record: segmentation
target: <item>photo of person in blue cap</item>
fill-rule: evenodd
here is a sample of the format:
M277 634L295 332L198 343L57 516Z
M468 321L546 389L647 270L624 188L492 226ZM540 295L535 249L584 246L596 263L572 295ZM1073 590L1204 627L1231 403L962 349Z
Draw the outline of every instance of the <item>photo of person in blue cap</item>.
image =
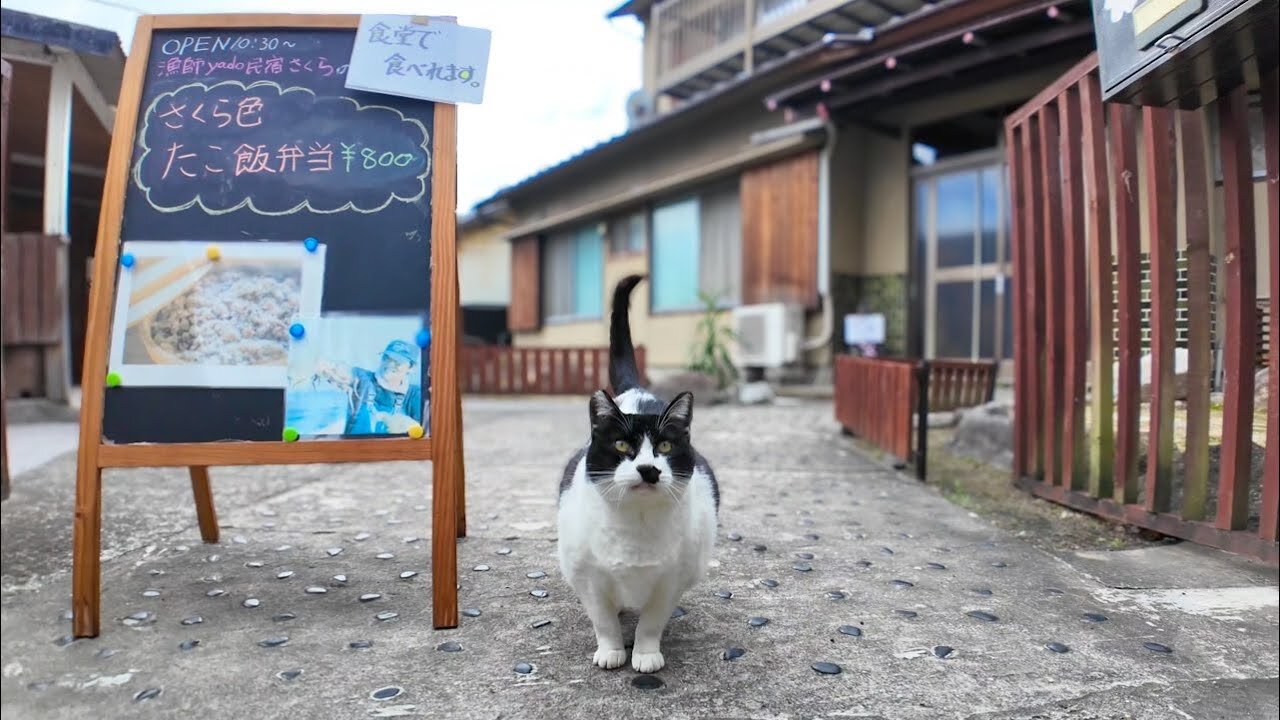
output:
M390 324L399 324L396 319L352 318L325 318L304 322L305 332L294 343L291 354L290 378L286 400L286 425L305 435L405 435L416 426L426 427L424 420L425 405L422 385L421 350L418 345L405 339L407 326L392 334Z

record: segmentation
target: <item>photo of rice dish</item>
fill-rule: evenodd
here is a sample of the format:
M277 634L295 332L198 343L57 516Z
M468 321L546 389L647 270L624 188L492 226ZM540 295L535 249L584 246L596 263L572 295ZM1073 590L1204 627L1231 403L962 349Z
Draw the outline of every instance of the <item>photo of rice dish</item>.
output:
M301 283L301 269L297 267L272 267L232 266L211 270L172 302L158 310L147 322L147 336L154 348L182 363L212 365L287 365L290 321L298 312Z

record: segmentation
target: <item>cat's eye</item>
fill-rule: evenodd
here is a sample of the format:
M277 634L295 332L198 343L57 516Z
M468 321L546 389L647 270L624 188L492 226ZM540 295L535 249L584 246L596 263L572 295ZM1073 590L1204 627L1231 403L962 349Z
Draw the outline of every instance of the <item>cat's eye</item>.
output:
M669 453L673 447L671 441L661 441L657 446L657 451L660 453Z
M617 440L614 444L616 450L621 453L627 453L631 451L631 446L625 441L621 440Z

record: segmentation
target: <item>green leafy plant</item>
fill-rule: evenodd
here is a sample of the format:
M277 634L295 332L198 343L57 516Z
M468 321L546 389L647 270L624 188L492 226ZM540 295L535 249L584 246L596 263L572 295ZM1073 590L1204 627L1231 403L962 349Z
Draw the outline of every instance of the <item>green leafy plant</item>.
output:
M730 356L730 343L737 340L737 335L731 327L721 324L721 307L719 295L713 295L700 291L698 295L701 306L701 315L696 328L697 338L692 346L689 369L706 374L714 378L718 389L723 389L738 377L738 372Z

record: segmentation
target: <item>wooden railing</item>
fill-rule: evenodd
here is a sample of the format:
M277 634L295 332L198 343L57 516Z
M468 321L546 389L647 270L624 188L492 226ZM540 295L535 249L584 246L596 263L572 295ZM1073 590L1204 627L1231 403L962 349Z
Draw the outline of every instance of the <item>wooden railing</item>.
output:
M66 294L67 240L62 236L33 233L5 233L3 237L3 275L2 279L3 317L0 332L5 362L5 392L14 397L45 397L59 401L63 392L62 345L67 321L65 301Z
M561 394L580 394L585 396L599 389L611 389L608 376L608 349L603 347L583 348L519 348L504 346L468 345L462 348L459 375L463 393L505 395ZM636 358L641 377L645 377L646 357L645 347L636 347Z
M736 55L743 55L742 67L747 72L752 71L752 48L754 44L767 40L840 5L846 4L849 0L665 0L654 5L647 32L654 34L657 43L654 72L659 92Z
M1278 176L1280 172L1276 72L1262 80L1269 221L1255 229L1253 173L1246 92L1242 87L1204 109L1192 111L1102 103L1095 55L1089 57L1006 120L1013 216L1015 367L1014 471L1019 484L1037 495L1120 522L1277 562L1277 524L1280 487L1277 434L1277 375L1271 372L1265 421L1254 408L1257 332L1258 251L1269 256L1270 298L1277 296ZM1177 292L1174 258L1180 247L1187 253L1187 370L1185 378L1174 377ZM1150 260L1150 403L1141 405L1140 256L1145 248ZM1215 256L1224 263L1217 277L1224 310L1217 316L1218 342L1211 335L1211 275ZM1221 347L1223 401L1218 411L1212 402L1215 344ZM1265 422L1265 469L1253 467L1254 438ZM1116 267L1116 320L1112 320L1112 264ZM1117 345L1116 390L1113 397L1113 342ZM1270 342L1269 365L1277 365L1276 343ZM1276 316L1271 312L1269 338L1276 336ZM1217 143L1204 142L1216 124ZM1175 406L1175 394L1185 396L1185 407ZM1221 161L1212 161L1215 143Z
M870 442L895 457L899 465L914 464L917 478L926 479L928 413L976 406L991 401L999 363L952 360L921 361L901 358L871 358L840 354L835 360L834 401L836 419L846 433Z

